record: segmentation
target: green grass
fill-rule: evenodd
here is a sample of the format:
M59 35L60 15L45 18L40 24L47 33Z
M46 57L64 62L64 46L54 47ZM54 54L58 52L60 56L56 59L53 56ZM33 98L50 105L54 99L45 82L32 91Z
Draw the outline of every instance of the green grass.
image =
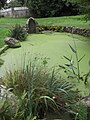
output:
M7 37L8 32L9 28L7 27L2 27L1 25L0 30L0 48L4 45L4 41L5 37Z
M88 21L86 22L84 18L86 16L82 15L77 15L79 16L70 16L58 17L44 18L39 18L35 19L40 23L38 24L45 25L54 25L69 26L74 26L82 28L90 29L90 21ZM11 24L9 25L13 24L11 25L15 24L19 24L17 23L25 25L27 19L25 18L0 18L0 24Z
M0 18L0 24L19 24L17 23L21 24L25 24L25 23L27 19L25 18Z
M84 18L84 15L79 15L81 16L70 16L60 17L46 18L37 19L38 22L42 25L53 25L66 26L73 26L83 28L90 29L90 21L88 21L86 22Z

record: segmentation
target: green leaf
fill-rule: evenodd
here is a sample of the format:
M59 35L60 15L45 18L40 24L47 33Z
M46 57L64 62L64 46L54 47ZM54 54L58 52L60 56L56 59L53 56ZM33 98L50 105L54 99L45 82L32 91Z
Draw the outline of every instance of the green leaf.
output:
M58 90L66 94L68 93L64 90L65 89L60 88L58 88Z
M79 62L86 56L84 55L77 61Z
M71 61L71 59L67 58L69 57L64 56L63 57L69 61Z
M69 64L68 64L64 64L68 67L72 66Z
M0 111L2 109L6 100L7 99L0 99Z
M76 53L76 50L69 44L70 49L71 47L72 52Z
M47 99L53 102L56 107L58 108L56 103L51 97L47 96L41 96L40 99Z
M33 116L31 112L28 117L27 116L26 120L36 120L36 116Z
M59 65L60 68L65 69L65 67L61 65Z
M90 75L90 69L89 71L85 76L84 84L85 83L86 84L88 79Z

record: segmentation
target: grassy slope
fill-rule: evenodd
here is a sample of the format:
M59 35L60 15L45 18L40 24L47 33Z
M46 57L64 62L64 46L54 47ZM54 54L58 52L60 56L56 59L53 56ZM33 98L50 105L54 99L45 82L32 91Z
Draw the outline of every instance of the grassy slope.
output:
M4 27L0 26L0 48L4 45L4 41L5 37L7 37L8 32L9 28L8 27Z
M77 16L70 16L58 17L44 18L37 18L36 20L42 25L57 25L70 26L74 26L82 28L90 29L90 21L88 21L86 22L84 18L84 15L79 15ZM0 24L19 24L17 23L21 24L25 24L27 19L25 18L0 18Z
M68 26L73 26L83 28L90 29L90 21L88 21L86 22L83 15L81 16L70 16L60 17L46 18L37 19L38 22L43 25L55 25Z
M83 15L79 16L81 15L77 16L73 16L59 17L47 18L43 18L35 19L40 23L38 24L45 25L54 25L69 26L76 26L77 27L89 29L90 27L90 21L86 22L83 18L85 17ZM20 24L25 25L25 24L27 20L26 18L0 18L0 47L2 47L4 43L3 40L7 35L8 31L8 30L12 25L16 24Z

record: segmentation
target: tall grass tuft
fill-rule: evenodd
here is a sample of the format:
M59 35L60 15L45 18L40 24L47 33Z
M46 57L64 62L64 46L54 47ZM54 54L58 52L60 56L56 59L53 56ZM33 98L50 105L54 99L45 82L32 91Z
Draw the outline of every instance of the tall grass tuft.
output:
M27 32L25 27L20 25L21 24L16 24L16 25L12 27L9 31L8 37L9 36L15 38L20 41L25 41L27 36Z
M58 68L54 68L48 69L47 66L47 60L46 58L41 60L41 62L35 57L36 58L32 61L28 61L28 65L24 60L24 65L22 65L21 69L18 69L14 71L7 71L7 73L3 80L5 84L8 88L13 88L13 93L17 96L18 96L19 103L18 108L16 111L15 115L13 116L13 120L27 120L42 119L46 117L48 112L50 112L54 111L54 112L59 114L59 112L60 110L67 111L67 106L68 106L77 102L79 98L79 96L77 92L72 90L73 86L73 85L68 82L61 77L60 72Z

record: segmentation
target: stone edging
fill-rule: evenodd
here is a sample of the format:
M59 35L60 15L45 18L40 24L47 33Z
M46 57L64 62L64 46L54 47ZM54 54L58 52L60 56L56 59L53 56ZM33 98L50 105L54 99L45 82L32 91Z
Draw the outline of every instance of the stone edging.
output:
M76 34L84 36L90 37L90 30L88 29L84 29L76 27L71 27L73 26L68 27L64 26L66 27L63 27L63 31L68 32L74 34Z
M5 45L1 48L0 49L0 55L4 53L9 47L6 45Z
M90 29L86 29L77 27L69 26L49 26L41 25L40 27L39 25L40 31L47 30L51 31L50 30L52 31L61 32L66 32L74 34L82 35L83 36L90 37Z

